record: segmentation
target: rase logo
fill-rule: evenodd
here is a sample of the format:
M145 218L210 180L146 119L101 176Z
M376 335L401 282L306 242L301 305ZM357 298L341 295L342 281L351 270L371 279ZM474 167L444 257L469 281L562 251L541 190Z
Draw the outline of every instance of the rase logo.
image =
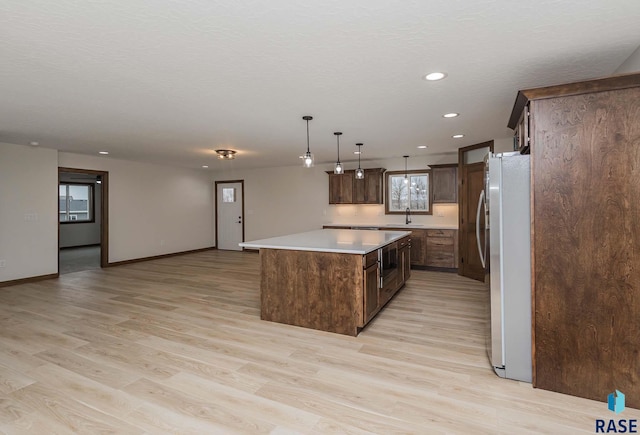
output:
M611 392L608 396L608 409L618 414L622 412L625 408L625 395L616 389L615 394Z
M620 419L616 420L612 419L606 420L600 419L596 419L596 433L637 433L637 419ZM625 408L625 395L617 389L615 392L608 395L607 402L608 409L616 414L620 414Z

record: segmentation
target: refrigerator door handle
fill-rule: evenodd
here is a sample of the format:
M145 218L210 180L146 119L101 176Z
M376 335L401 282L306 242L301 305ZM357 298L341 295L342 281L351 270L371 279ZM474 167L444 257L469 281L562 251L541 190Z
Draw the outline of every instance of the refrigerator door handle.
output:
M485 250L481 248L480 235L480 223L481 207L483 204L485 196L485 192L486 191L482 190L479 196L476 219L476 237L478 250L482 266L484 268L486 267L485 260ZM486 239L485 242L486 244Z

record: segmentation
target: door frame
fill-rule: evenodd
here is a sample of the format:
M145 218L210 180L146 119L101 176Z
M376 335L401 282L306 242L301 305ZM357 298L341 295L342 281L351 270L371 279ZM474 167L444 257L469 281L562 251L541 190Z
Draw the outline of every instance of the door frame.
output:
M462 147L458 149L458 181L458 209L459 211L458 216L459 220L458 225L459 230L458 245L458 274L465 277L462 273L463 269L462 256L467 253L464 249L466 242L466 237L462 232L464 228L463 223L463 213L465 202L463 184L465 181L463 178L464 173L463 168L465 166L464 161L464 153L476 149L489 147L490 153L494 153L494 140L490 140L484 142L468 146ZM468 203L470 199L466 199Z
M64 172L69 173L73 173L97 175L101 177L101 197L100 201L101 207L100 218L101 216L100 233L100 246L101 250L100 261L100 267L103 268L109 267L109 221L108 217L109 191L109 172L105 171L63 167L58 167L58 187L60 183L60 174ZM60 244L60 222L58 217L58 275L60 270L59 258Z
M215 213L214 217L215 225L215 248L218 249L218 236L219 232L218 209L218 184L237 183L241 183L241 190L242 202L241 206L242 214L242 242L246 241L245 240L245 203L244 180L242 179L238 180L216 180L214 188L214 195ZM246 248L242 248L243 252Z

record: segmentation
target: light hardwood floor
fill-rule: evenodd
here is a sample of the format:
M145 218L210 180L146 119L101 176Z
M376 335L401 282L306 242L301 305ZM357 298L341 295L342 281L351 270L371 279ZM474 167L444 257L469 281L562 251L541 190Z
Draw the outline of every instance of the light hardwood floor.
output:
M58 279L0 289L0 432L8 434L95 433L139 434L296 433L402 434L479 433L594 433L596 418L640 418L640 411L628 409L616 417L603 403L534 389L529 384L500 379L490 369L485 351L481 285L453 274L414 270L407 285L357 338L261 321L259 317L259 256L254 253L212 251L106 269L71 273Z

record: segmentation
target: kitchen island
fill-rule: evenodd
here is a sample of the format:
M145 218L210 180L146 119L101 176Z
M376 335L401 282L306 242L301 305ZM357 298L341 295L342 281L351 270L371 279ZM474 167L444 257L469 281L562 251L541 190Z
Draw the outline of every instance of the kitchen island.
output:
M410 275L410 231L381 231L324 229L314 231L241 243L242 248L260 249L261 269L261 319L271 321L354 336L372 319L404 284Z

